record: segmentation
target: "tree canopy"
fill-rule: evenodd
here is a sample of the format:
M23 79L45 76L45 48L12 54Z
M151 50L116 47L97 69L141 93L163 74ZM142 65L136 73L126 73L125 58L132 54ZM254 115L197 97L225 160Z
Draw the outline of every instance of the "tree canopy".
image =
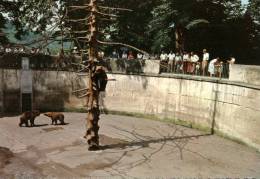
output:
M99 5L103 7L111 6L117 8L126 8L133 11L117 11L109 9L102 9L107 13L112 13L118 16L116 17L103 18L98 30L102 32L101 38L130 44L147 51L151 53L159 53L162 51L194 51L200 53L203 48L208 49L212 55L212 58L218 56L224 58L234 55L239 63L248 64L260 64L260 0L249 0L249 4L246 7L242 5L240 0L155 0L98 0ZM80 0L76 1L64 0L20 0L14 1L0 0L0 28L4 28L5 22L10 21L14 24L17 30L16 37L18 38L22 35L30 31L43 36L55 38L64 35L64 39L75 41L76 37L87 36L87 26L84 20L87 16L87 12L80 8L76 11L72 10L70 6L83 6L87 4L89 0ZM8 43L8 39L2 34L0 29L0 41L3 45ZM72 19L82 19L81 23ZM106 48L108 51L112 50L111 46ZM78 42L83 46L86 45L82 42ZM65 34L60 34L62 30Z

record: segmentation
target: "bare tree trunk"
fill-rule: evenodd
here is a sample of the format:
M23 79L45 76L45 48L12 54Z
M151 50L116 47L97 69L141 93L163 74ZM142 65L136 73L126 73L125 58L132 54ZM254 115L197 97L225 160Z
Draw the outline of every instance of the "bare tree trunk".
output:
M180 53L181 55L184 51L184 36L183 31L181 27L182 26L177 26L175 30L175 38L176 42L175 43L176 47L176 51Z
M95 16L96 8L96 0L90 0L90 2L89 6L91 7L90 22L90 33L91 31L89 42L89 78L87 102L88 109L87 120L87 125L86 127L87 129L85 137L86 138L89 145L89 150L98 150L99 148L99 136L98 134L99 128L98 124L100 112L99 109L99 100L98 102L99 93L95 79L96 66L95 61L97 58L97 33L96 14Z

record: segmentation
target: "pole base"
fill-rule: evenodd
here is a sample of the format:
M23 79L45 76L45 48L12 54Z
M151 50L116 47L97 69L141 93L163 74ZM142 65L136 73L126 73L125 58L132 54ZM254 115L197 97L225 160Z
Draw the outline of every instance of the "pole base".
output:
M88 151L96 151L100 150L100 147L97 145L92 145L88 147Z

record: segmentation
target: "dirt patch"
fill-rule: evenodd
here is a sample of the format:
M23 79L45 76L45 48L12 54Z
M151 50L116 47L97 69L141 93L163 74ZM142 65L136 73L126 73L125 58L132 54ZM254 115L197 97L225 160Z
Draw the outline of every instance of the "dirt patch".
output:
M9 175L5 172L3 171L5 167L11 163L11 159L15 156L14 155L8 148L0 147L0 179L1 177L6 178L10 177L10 175Z
M20 157L19 155L15 154L8 149L9 148L0 147L0 178L39 178L44 176L40 173L40 171L35 165L35 164Z
M50 127L52 128L47 128L41 129L46 132L50 132L60 130L64 130L64 128L60 127Z
M8 148L0 147L0 169L4 168L6 165L10 164L10 159L14 157L14 155ZM0 172L1 174L1 170Z

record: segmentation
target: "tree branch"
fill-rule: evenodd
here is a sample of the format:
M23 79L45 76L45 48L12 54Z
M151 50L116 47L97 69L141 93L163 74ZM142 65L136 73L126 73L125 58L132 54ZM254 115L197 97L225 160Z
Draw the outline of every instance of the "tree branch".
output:
M138 48L128 44L117 42L108 42L97 40L98 43L106 45L119 45L123 46L128 47L135 50L147 55L149 55L149 53L143 50L139 49Z
M70 10L68 11L73 11L82 9L86 9L90 7L89 5L86 5L82 6L70 6L68 7L73 9Z
M88 33L90 31L74 31L71 33L79 34L84 33Z
M83 88L85 89L80 89L72 92L72 93L76 93L81 92L89 89L87 88Z
M89 15L89 17L81 19L68 19L66 20L70 22L74 22L87 21L90 17Z
M118 8L110 7L102 6L98 6L98 8L104 9L115 10L124 11L128 11L132 12L134 10L123 8Z
M99 11L95 11L95 13L99 14L99 15L113 17L119 17L117 15L111 14L103 13Z

